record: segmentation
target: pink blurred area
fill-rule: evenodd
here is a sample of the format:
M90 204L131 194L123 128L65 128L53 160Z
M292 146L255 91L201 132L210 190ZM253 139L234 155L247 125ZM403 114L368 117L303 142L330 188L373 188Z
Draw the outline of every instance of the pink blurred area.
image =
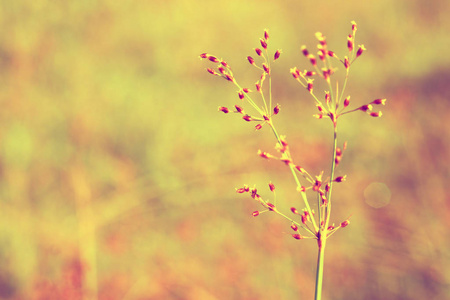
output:
M258 149L274 153L275 140L267 127L255 132L253 123L247 123L234 114L218 113L216 107L242 104L232 84L208 74L209 62L197 58L204 51L225 59L242 85L252 87L260 75L245 58L253 54L266 27L270 31L269 49L283 51L272 70L274 101L282 106L275 120L281 135L286 135L294 158L311 173L329 172L332 132L329 122L311 117L317 110L308 93L291 78L290 67L309 68L299 46L316 47L315 33L321 31L327 38L329 49L344 57L352 19L358 24L356 41L368 48L353 66L347 91L354 109L377 98L388 98L382 118L371 118L363 113L348 114L340 126L339 143L349 142L337 174L348 179L334 188L333 220L337 225L351 215L351 224L331 237L326 252L324 299L450 299L449 180L450 127L445 120L450 112L450 57L445 54L450 41L450 2L413 0L365 2L357 1L196 1L82 1L54 2L41 0L2 2L0 9L0 299L313 299L317 244L312 240L293 240L289 223L269 212L253 218L251 213L260 208L252 198L234 192L245 184L257 187L263 197L273 197L266 183L275 183L279 207L288 214L291 206L303 208L288 168L276 162L263 160L256 155Z

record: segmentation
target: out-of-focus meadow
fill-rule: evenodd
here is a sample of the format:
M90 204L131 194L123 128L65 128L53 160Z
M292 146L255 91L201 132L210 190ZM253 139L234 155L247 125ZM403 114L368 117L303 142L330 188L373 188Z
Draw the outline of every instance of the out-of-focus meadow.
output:
M284 50L273 70L274 101L282 105L276 120L280 133L287 136L294 158L312 173L329 172L332 131L330 122L311 117L317 111L310 95L288 74L291 67L307 68L309 64L300 52L300 46L316 47L315 32L320 31L327 37L329 48L342 56L346 55L346 36L351 30L350 20L358 22L357 42L368 49L353 66L348 90L353 108L377 98L389 98L382 118L371 118L363 113L350 114L340 123L340 142L349 141L338 175L348 174L348 180L334 188L333 222L339 223L352 214L351 225L335 234L329 242L326 253L324 299L450 299L450 204L449 185L450 127L447 119L450 112L450 57L447 52L450 41L450 2L413 0L391 1L183 1L1 1L0 15L0 299L313 299L317 248L313 240L294 240L290 235L290 224L271 213L252 218L251 212L260 208L251 198L236 194L234 188L247 184L258 187L263 197L271 197L267 184L270 180L276 185L278 202L287 213L290 206L303 208L288 170L277 162L265 161L255 155L258 149L274 152L275 141L267 127L258 132L236 115L217 113L217 107L239 104L235 86L206 72L210 64L197 58L204 51L226 59L241 85L252 86L260 74L245 60L258 45L264 29L269 28L271 51Z

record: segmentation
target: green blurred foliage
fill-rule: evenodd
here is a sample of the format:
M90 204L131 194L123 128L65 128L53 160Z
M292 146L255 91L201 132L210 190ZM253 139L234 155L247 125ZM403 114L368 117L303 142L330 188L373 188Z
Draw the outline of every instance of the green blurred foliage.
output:
M309 66L298 49L304 44L315 48L314 32L322 31L331 49L344 56L351 20L358 22L357 41L368 49L353 68L348 90L355 108L378 97L389 98L382 119L372 119L361 113L350 115L341 122L341 142L348 140L349 147L337 172L348 175L348 181L336 187L333 212L336 224L352 214L351 225L331 238L326 255L324 292L327 299L450 299L449 221L450 215L448 184L449 177L450 129L446 122L449 109L450 58L445 51L450 42L450 2L443 0L429 2L413 0L365 2L361 1L183 1L52 1L0 1L0 227L0 299L311 299L314 292L316 246L313 241L291 239L289 224L270 213L252 219L251 212L260 208L248 198L234 193L234 187L256 184L264 197L271 197L266 186L270 180L276 184L280 208L287 211L292 206L301 206L288 170L276 163L263 161L255 155L258 149L272 150L275 142L267 128L255 133L252 126L235 116L217 113L217 106L232 106L239 101L234 86L205 72L208 63L197 58L204 51L227 59L241 85L251 86L260 76L244 59L253 52L265 28L269 28L271 50L284 49L273 71L274 96L282 110L276 121L280 132L287 135L295 159L315 175L329 167L331 140L330 124L310 117L316 112L312 99L290 76L288 68ZM379 208L364 199L366 188L377 182L384 183L391 195Z

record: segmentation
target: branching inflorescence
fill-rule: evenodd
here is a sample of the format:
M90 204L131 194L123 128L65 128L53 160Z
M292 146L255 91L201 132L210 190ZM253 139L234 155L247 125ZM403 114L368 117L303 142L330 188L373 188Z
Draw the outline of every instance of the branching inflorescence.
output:
M351 66L366 50L363 44L355 48L355 37L357 29L356 23L352 21L352 33L348 35L347 40L348 55L341 59L335 52L328 50L326 39L320 32L316 33L318 51L316 55L309 52L305 46L301 46L301 51L311 64L312 69L301 71L295 67L289 71L295 79L310 93L319 112L313 116L320 119L329 119L333 126L333 146L331 160L330 174L324 180L323 171L318 175L314 176L298 164L293 161L288 143L285 136L278 134L273 121L274 117L280 113L280 104L273 105L271 74L271 64L278 60L281 54L281 50L276 50L273 55L269 55L268 47L269 35L268 30L264 30L264 37L260 39L260 47L254 49L258 59L248 55L247 59L250 64L261 71L261 76L255 84L254 91L239 85L229 65L225 61L207 53L202 53L200 57L216 64L216 67L206 69L210 74L221 77L234 84L238 89L238 97L249 104L257 112L253 115L247 114L241 105L235 105L234 109L220 106L219 111L227 114L231 112L242 115L242 119L248 122L256 122L255 129L259 130L264 126L268 126L274 134L276 139L276 156L258 149L257 155L265 159L278 160L287 166L292 174L297 186L297 190L303 202L304 208L299 212L295 207L291 208L292 218L277 209L275 193L275 186L270 181L269 188L274 195L274 201L264 200L258 193L257 189L246 185L236 189L237 193L247 193L262 206L263 210L251 213L255 217L265 212L274 212L288 220L293 231L292 236L296 239L312 238L317 240L319 252L317 269L316 288L316 299L320 299L321 295L324 250L327 239L339 229L349 225L348 218L337 225L330 223L333 184L342 182L346 180L346 176L335 177L335 170L342 158L347 145L344 142L342 147L338 147L337 139L338 125L339 118L351 112L362 111L373 117L378 117L382 116L382 111L373 111L374 106L385 105L386 99L377 99L354 109L350 109L350 96L344 96ZM314 85L314 79L323 80L329 90L324 92L323 101L315 94ZM345 75L341 88L338 79L334 79L333 75L339 70L332 65L336 63L344 67ZM317 213L311 206L307 196L312 191L317 201Z

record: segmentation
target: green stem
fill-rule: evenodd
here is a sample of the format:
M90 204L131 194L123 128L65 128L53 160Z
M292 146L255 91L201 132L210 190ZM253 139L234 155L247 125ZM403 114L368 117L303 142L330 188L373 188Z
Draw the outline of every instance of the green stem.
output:
M327 237L326 236L326 232L325 230L321 230L318 237L318 257L317 262L316 279L315 296L314 300L321 300L322 296L323 273L324 261L324 255Z

